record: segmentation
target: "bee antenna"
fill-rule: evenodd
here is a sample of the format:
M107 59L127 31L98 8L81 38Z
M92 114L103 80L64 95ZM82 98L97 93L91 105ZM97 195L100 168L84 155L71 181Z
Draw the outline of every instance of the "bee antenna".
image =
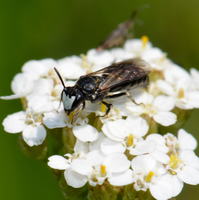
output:
M58 76L64 88L65 88L65 85L63 80L59 72L55 67L54 69Z

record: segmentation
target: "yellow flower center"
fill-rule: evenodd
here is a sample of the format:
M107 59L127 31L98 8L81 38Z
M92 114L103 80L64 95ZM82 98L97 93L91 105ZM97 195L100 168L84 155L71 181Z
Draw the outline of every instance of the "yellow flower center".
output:
M105 165L101 165L101 172L104 177L106 174L106 166Z
M180 99L184 97L184 92L183 88L180 88L178 95L179 100Z
M146 182L150 182L152 177L154 174L152 171L150 171L146 178L145 182L146 180Z
M133 134L129 134L128 141L128 146L132 146L133 144Z
M170 161L169 166L173 169L177 169L180 163L183 163L181 159L176 155L171 154L170 159Z
M146 47L147 42L148 44L149 38L146 36L142 36L141 38L142 42L142 46L144 50Z
M145 110L146 108L145 113L149 115L149 116L154 115L158 113L158 108L157 108L150 104L146 104L148 105L145 105Z

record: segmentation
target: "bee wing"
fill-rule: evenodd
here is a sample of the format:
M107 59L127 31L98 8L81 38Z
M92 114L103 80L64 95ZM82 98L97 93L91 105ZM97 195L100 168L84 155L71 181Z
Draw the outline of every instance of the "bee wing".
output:
M145 61L141 59L130 59L111 65L110 67L112 70L109 74L105 79L105 80L101 82L99 86L100 92L103 92L109 89L128 82L134 81L143 77L147 75L152 69L150 65Z
M99 76L105 78L116 69L115 66L115 64L109 66L94 72L81 76L82 79L82 77L91 76Z

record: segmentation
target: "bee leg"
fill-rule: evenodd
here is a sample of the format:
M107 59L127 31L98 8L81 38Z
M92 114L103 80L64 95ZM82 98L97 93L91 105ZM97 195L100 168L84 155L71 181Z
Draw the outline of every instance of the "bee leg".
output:
M139 104L135 102L135 101L131 95L129 94L131 93L126 92L126 96L135 104L139 106L139 105L143 105L143 103L139 103Z
M83 104L82 107L81 111L82 110L86 109L85 108L85 102L81 103Z
M75 118L81 110L85 109L85 102L83 102L82 105L82 107L72 112L71 112L69 116L70 116L70 123L73 124Z
M126 92L124 92L120 93L111 95L105 97L105 99L112 99L117 98L121 96L127 95Z
M103 103L107 108L106 113L105 114L101 116L96 116L99 117L106 117L104 116L108 115L109 111L110 112L112 105L113 104L108 104L108 103L104 101L100 102Z
M143 103L139 103L139 104L135 102L135 101L131 95L129 95L131 94L127 92L124 92L120 93L112 95L106 96L106 99L118 98L118 97L126 95L131 101L137 105L143 105Z

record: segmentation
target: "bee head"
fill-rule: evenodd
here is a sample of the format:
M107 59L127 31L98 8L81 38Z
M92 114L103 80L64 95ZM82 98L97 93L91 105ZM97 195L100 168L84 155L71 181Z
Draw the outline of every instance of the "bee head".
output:
M62 78L59 72L55 67L54 69L58 76L62 84L64 89L63 90L61 94L61 100L62 100L65 112L69 115L71 112L77 109L78 109L78 111L82 109L85 101L84 99L84 95L83 94L79 89L74 86L75 87L66 87ZM81 105L82 103L82 107L80 107Z
M81 106L82 102L83 104L85 100L84 101L84 96L83 94L78 88L74 87L65 87L62 92L61 97L63 103L64 109L67 114L69 114L73 111L77 109Z

